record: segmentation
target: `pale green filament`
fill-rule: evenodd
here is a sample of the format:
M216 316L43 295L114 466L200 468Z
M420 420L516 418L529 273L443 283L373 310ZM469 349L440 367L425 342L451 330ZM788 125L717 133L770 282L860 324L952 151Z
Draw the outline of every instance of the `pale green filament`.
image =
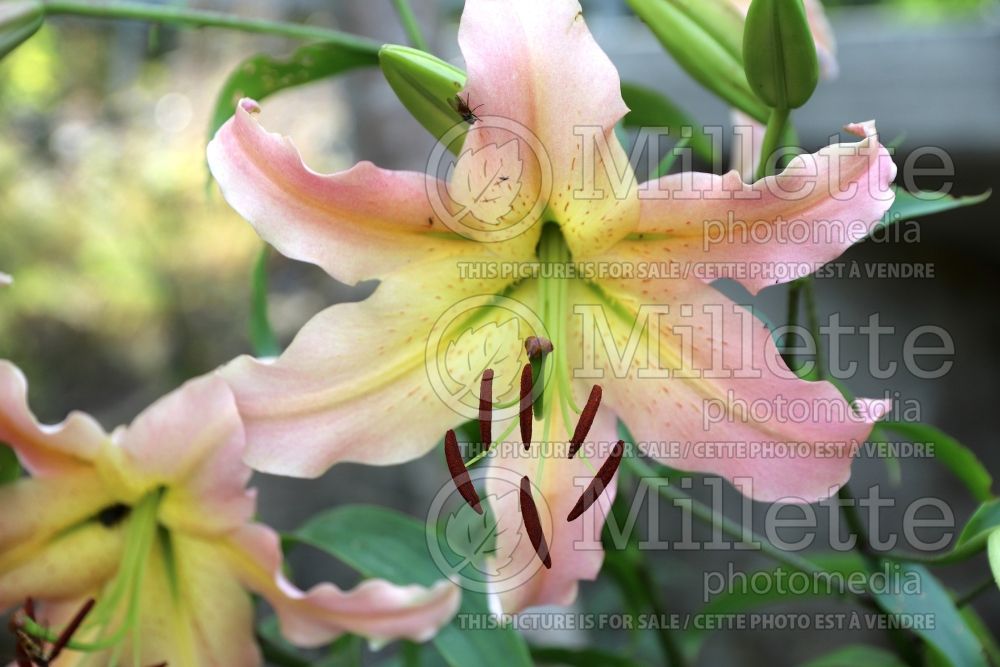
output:
M97 640L87 642L72 641L67 645L70 649L88 652L81 664L86 666L98 651L110 650L109 665L113 667L121 664L121 656L126 635L131 635L132 662L134 667L141 667L140 662L141 627L139 622L142 588L149 556L156 536L158 511L163 491L158 489L139 500L131 509L125 525L125 544L120 565L113 579L105 586L104 591L81 629L81 634L97 629ZM117 616L124 619L120 626L112 631Z

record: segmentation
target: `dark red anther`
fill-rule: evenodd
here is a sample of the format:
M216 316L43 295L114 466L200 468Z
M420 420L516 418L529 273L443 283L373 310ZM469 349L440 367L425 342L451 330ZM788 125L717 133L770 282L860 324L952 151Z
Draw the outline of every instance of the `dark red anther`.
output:
M479 514L483 514L478 494L470 478L461 454L454 430L448 430L445 436L445 452L447 465L453 481L459 492L469 505Z
M589 484L568 515L567 521L574 521L592 506L608 486L619 466L624 452L624 442L619 440L593 480Z
M48 662L53 662L61 653L95 605L95 600L92 598L86 601L70 622L64 629L53 644L52 648L48 657Z
M33 667L34 665L33 661L20 641L18 641L15 646L15 662L18 667Z
M521 375L520 394L520 412L519 414L521 438L525 452L529 449L531 442L533 421L532 408L532 391L533 387L532 376L532 369L530 364L524 367Z
M26 617L32 621L37 622L36 614L35 613L34 603L33 598L29 597L25 599L23 609Z
M551 558L539 517L538 512L531 493L531 483L528 477L524 476L521 481L520 488L520 507L523 523L527 531L529 539L542 563L547 569L551 569L552 565Z
M552 342L545 338L532 336L525 339L524 345L527 356L531 360L536 360L553 351L554 349Z
M587 436L595 418L600 405L602 394L602 388L598 385L594 385L587 402L582 411L573 435L570 441L570 445L568 458L572 459L576 454Z
M483 451L488 451L492 443L492 432L491 428L492 418L492 385L495 372L491 369L486 369L483 373L480 388L479 411L479 423L481 440L482 440Z

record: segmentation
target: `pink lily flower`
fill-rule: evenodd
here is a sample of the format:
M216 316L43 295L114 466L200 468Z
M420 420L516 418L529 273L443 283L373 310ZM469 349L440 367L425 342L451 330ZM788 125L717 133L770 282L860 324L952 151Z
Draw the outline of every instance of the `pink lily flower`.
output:
M193 380L149 407L131 425L107 434L91 416L76 412L56 426L38 424L27 404L27 384L20 370L0 360L0 440L11 445L30 475L0 487L0 611L23 603L28 596L41 603L39 618L55 629L67 624L88 597L98 602L72 639L102 649L92 653L65 651L57 665L126 663L240 667L262 664L254 636L254 615L250 592L258 593L276 610L284 636L300 646L319 646L348 631L380 642L398 638L426 640L457 611L459 589L446 580L429 589L369 579L348 592L324 582L303 593L283 576L279 536L271 529L252 520L256 506L255 491L245 488L252 471L241 462L244 445L243 429L231 391L218 375Z
M360 303L338 304L313 317L278 360L237 359L220 371L232 387L247 428L249 465L270 472L311 478L342 460L382 465L415 459L434 447L446 430L476 416L474 389L484 368L493 368L492 394L497 404L517 407L521 341L532 334L552 340L555 351L546 362L543 421L533 437L545 442L567 439L593 384L604 386L604 402L587 438L589 444L615 443L615 416L627 424L643 451L676 468L753 481L740 489L758 499L810 502L827 496L850 477L850 446L870 433L871 413L858 419L832 383L801 381L783 364L767 327L708 284L725 266L748 270L734 277L751 292L809 274L864 236L891 205L895 166L873 132L854 143L837 144L795 159L782 174L749 185L737 175L682 174L639 185L612 128L625 113L618 73L591 36L575 0L468 0L458 36L469 77L462 97L478 107L449 183L423 173L384 170L366 162L326 176L307 169L290 141L261 128L256 103L245 99L208 147L209 165L227 201L285 256L318 265L342 283L379 279L375 294ZM518 455L519 446L499 448L490 465L529 477L553 518L546 537L553 567L540 569L517 589L497 593L504 611L573 600L578 580L596 577L603 557L598 539L612 490L578 522L564 520L600 461ZM799 456L738 455L664 446L671 441L686 443L801 442ZM508 275L506 266L566 267L570 262L596 268L580 277ZM441 191L449 192L481 223L459 231L453 208L435 205ZM534 549L516 534L502 534L499 550L537 559ZM652 264L684 269L667 277L609 270ZM805 241L783 240L783 232L792 224L825 232ZM498 173L479 200L462 195L480 175ZM788 415L789 399L814 407L805 418ZM648 305L659 309L630 344ZM760 237L740 235L743 221L767 232ZM719 404L721 419L706 419Z

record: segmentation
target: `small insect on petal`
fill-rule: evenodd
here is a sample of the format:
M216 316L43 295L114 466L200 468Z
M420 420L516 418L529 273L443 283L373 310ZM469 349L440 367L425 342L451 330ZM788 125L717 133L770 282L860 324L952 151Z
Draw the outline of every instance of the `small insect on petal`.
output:
M469 505L479 514L483 514L478 494L470 478L461 454L455 434L453 430L448 430L445 436L445 452L447 465L456 488Z
M494 370L488 369L483 372L480 389L479 410L479 420L480 434L484 451L488 451L492 443L492 387L494 376Z
M619 466L624 452L624 442L619 440L595 477L584 491L568 515L567 521L572 522L589 509L596 501L608 486Z
M568 458L572 459L577 453L590 430L599 408L602 397L602 388L598 385L594 385L587 402L582 411L573 435L570 441L570 445Z
M50 654L48 657L48 662L53 662L61 653L95 605L95 600L92 598L86 601L70 622L64 629L53 644Z
M533 387L532 376L532 370L530 364L524 366L521 376L520 395L520 410L519 417L521 438L525 452L530 449L533 423L532 406L533 401L531 396Z
M537 509L531 493L531 483L528 477L524 476L521 481L520 488L520 508L523 522L531 543L543 564L547 569L551 569L552 565L548 547L540 521Z

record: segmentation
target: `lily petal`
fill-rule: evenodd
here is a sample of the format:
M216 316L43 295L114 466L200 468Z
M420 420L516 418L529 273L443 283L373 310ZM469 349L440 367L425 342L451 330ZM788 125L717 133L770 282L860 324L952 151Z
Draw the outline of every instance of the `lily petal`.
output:
M61 474L77 471L89 464L109 441L109 437L98 423L88 415L77 412L72 413L60 424L51 426L39 424L27 404L27 382L21 371L11 363L0 359L0 441L9 444L15 451L24 467L36 477Z
M505 280L458 280L455 261L415 264L385 279L371 297L363 302L340 304L327 309L308 322L282 356L274 362L262 362L243 356L221 370L233 389L246 428L248 447L246 462L264 472L307 477L318 476L336 462L347 461L385 465L418 458L438 442L445 431L470 418L456 411L455 401L442 392L454 386L455 396L479 386L479 376L486 367L494 368L497 400L515 396L519 365L517 358L524 337L543 334L520 318L519 313L534 313L535 290L521 287L504 300L517 306L487 307L502 290ZM440 344L427 342L440 333Z
M829 496L849 479L853 447L863 442L888 406L878 401L861 402L856 413L832 383L800 381L785 365L765 324L712 288L695 281L623 282L603 284L603 293L581 286L576 304L594 303L605 314L613 341L598 335L583 335L583 355L576 366L587 374L601 373L607 404L625 421L643 452L677 469L721 475L738 486L744 494L763 501L812 502ZM655 337L647 346L645 338L629 353L628 340L643 331ZM640 304L660 304L647 322L638 317ZM657 370L669 370L669 377L655 376ZM650 357L651 347L659 357Z
M454 616L460 604L460 590L452 583L444 580L429 588L418 586L398 586L382 580L366 580L350 591L343 591L328 583L315 586L307 592L302 592L285 579L281 572L282 558L278 535L265 526L254 524L240 529L234 536L227 555L246 586L265 597L278 614L283 633L290 641L301 646L319 646L346 632L362 635L377 643L403 638L415 641L426 641Z
M517 123L536 138L545 153L540 170L522 175L522 187L547 199L549 218L559 222L575 258L584 258L607 248L634 230L638 212L635 203L636 179L612 128L628 112L620 93L620 79L614 66L595 41L585 24L579 3L574 0L469 0L465 5L458 36L468 71L467 94L473 105L483 104L482 120L466 136L465 149L473 151L511 141L506 121ZM519 139L521 159L540 150L527 136ZM542 227L536 223L528 239L533 248ZM551 174L551 185L544 186Z
M252 518L254 511L254 494L245 489L252 472L241 460L245 444L242 424L232 392L221 376L209 375L191 381L156 402L139 415L127 429L117 435L121 460L117 468L119 485L130 490L135 500L159 485L168 489L160 508L160 519L167 527L199 533L224 531L238 527Z
M20 602L30 596L42 599L63 599L81 596L96 589L111 577L119 566L123 549L122 529L118 526L107 527L97 522L90 522L50 540L44 547L34 553L27 559L10 568L0 567L0 611ZM2 557L6 561L11 554L4 553Z
M441 238L441 232L449 232L435 213L428 196L428 188L444 187L422 173L387 171L365 161L344 172L322 175L307 168L289 138L265 131L254 116L260 111L255 101L245 99L240 102L233 117L222 126L208 146L208 163L228 203L253 225L262 238L290 258L316 264L338 280L349 284L386 275L412 262L443 254L488 252L476 244L461 238Z
M781 174L747 185L734 170L723 176L701 173L675 174L645 184L640 192L642 211L638 236L614 250L638 262L674 262L688 275L709 281L726 276L737 280L753 293L774 284L790 281L811 273L868 235L893 203L895 193L890 186L897 169L886 149L880 145L872 123L847 126L852 133L869 132L861 142L831 145L813 154L796 156Z
M555 400L548 442L555 446L537 442L525 453L520 442L502 443L491 460L486 489L497 523L495 553L503 556L504 562L496 562L497 575L492 583L491 606L497 612L516 613L530 607L547 604L569 605L576 599L579 580L594 580L599 572L604 559L601 532L616 492L617 476L588 511L571 523L566 519L615 443L615 418L610 411L599 410L584 445L573 459L567 458L568 441L574 425L567 427L558 405L558 395L553 391L545 400ZM552 564L550 570L543 566L522 525L517 484L526 475L533 485L532 494L537 508ZM581 386L576 399L581 406L590 388Z

